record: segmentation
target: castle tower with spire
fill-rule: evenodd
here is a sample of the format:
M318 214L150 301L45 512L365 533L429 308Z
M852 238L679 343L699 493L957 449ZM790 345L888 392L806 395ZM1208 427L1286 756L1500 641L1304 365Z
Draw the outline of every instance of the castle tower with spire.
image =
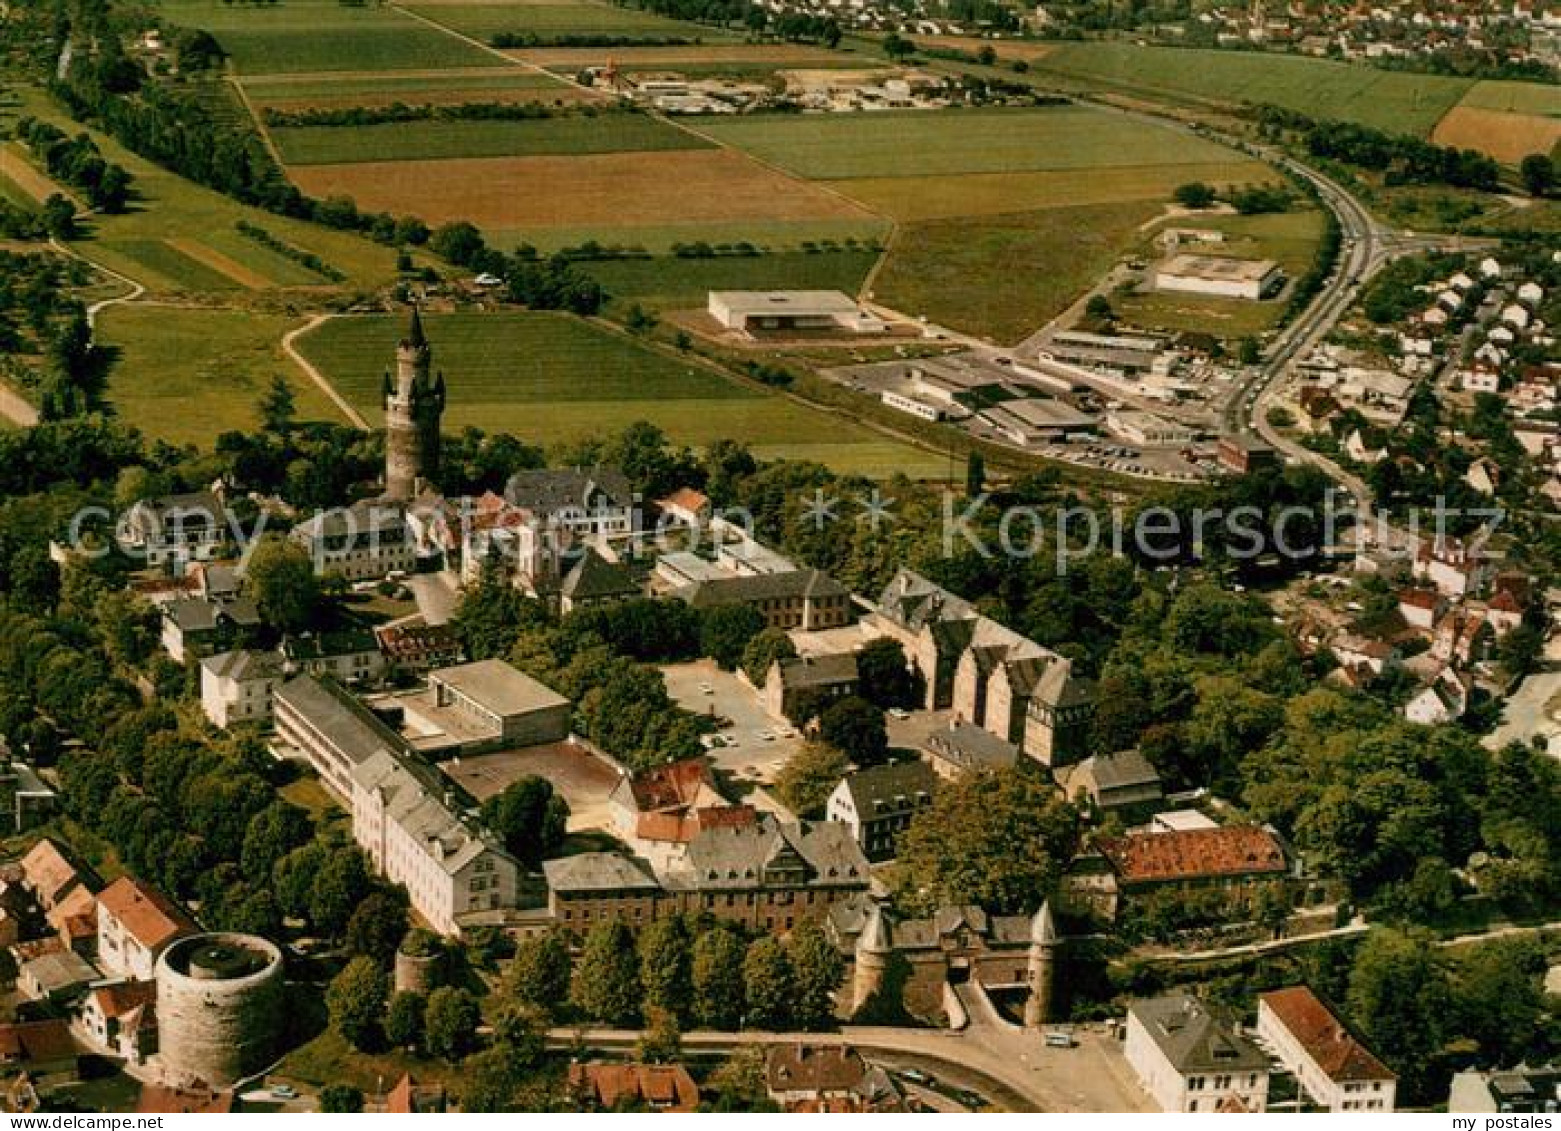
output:
M399 342L396 352L396 374L393 382L388 371L384 378L383 399L386 432L385 449L385 498L408 502L427 484L438 476L440 453L440 425L446 397L443 373L433 374L431 349L424 332L418 310L414 306L407 336Z
M1029 989L1024 1018L1025 1027L1037 1028L1055 1019L1055 1006L1056 953L1060 942L1048 901L1043 903L1032 922L1027 974Z
M879 905L874 903L856 943L854 957L852 1015L859 1013L881 988L894 949L887 922Z

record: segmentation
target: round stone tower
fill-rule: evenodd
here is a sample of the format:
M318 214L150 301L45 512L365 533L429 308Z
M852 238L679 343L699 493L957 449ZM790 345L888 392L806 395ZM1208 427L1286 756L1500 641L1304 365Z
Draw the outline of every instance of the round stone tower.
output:
M415 992L425 997L444 983L446 955L441 940L430 932L414 928L398 947L394 962L394 988L396 992Z
M155 971L160 1053L165 1079L176 1086L204 1085L221 1090L264 1068L275 1057L283 1016L283 955L273 943L256 936L232 933L194 935L176 942L162 954Z
M1060 944L1054 920L1048 902L1044 902L1032 922L1031 939L1028 961L1029 995L1026 1002L1024 1021L1026 1027L1035 1028L1054 1020L1055 1000L1056 952Z
M417 309L413 309L408 335L399 342L396 352L396 374L393 382L387 373L383 393L386 432L385 447L385 497L399 501L411 501L423 484L436 479L440 457L440 425L445 402L444 378L432 372L432 354Z
M893 954L893 945L888 924L879 905L875 903L871 907L866 921L856 943L854 957L852 1014L859 1012L881 988L889 962Z

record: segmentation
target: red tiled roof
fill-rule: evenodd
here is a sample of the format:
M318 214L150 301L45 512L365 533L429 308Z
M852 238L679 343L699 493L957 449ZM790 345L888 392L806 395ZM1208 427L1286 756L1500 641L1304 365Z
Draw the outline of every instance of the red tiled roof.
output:
M155 1002L157 997L156 982L131 982L95 988L90 996L98 1005L105 1018L114 1019L122 1017L145 1005Z
M704 762L696 757L643 771L633 776L630 781L630 787L638 808L644 812L690 807L695 802L700 789L709 779L709 772Z
M1514 614L1521 614L1523 610L1520 602L1510 589L1501 589L1495 593L1489 602L1489 608L1495 611Z
M80 873L53 841L46 838L37 842L22 859L22 867L26 883L45 906L50 907L63 892L81 879Z
M96 899L87 888L79 886L72 890L49 910L45 917L49 925L57 931L75 934L71 927L71 921L86 919L91 921L91 933L96 933Z
M1096 845L1124 881L1147 882L1186 880L1208 877L1282 873L1286 866L1283 850L1272 834L1256 826L1230 826L1212 829L1200 829L1099 839Z
M676 506L696 513L709 504L710 500L705 494L693 488L683 486L666 498L660 501L660 505L664 508Z
M636 837L643 840L689 844L699 832L708 828L744 828L753 826L757 820L757 812L752 806L709 807L698 809L691 817L672 812L644 812L637 818Z
M140 1114L225 1114L233 1112L234 1098L232 1092L216 1092L204 1089L183 1089L151 1084L143 1084L135 1111Z
M1396 1079L1395 1075L1355 1038L1308 986L1300 985L1260 995L1260 1002L1267 1006L1328 1077L1335 1082Z
M195 929L185 913L161 892L126 875L117 879L98 896L100 910L116 919L130 935L149 950L154 950Z
M77 1055L78 1050L71 1035L68 1022L62 1019L0 1025L0 1060L9 1063L47 1062L66 1059Z
M1411 607L1429 610L1434 610L1438 603L1438 595L1433 591L1412 589L1403 591L1399 595L1400 603Z
M444 1113L446 1106L444 1088L419 1085L411 1073L405 1073L386 1097L384 1113L400 1114Z
M679 1112L691 1112L698 1106L700 1092L686 1069L680 1065L616 1064L575 1064L570 1066L569 1081L572 1088L586 1092L603 1107L612 1108L622 1099L641 1100L658 1109Z

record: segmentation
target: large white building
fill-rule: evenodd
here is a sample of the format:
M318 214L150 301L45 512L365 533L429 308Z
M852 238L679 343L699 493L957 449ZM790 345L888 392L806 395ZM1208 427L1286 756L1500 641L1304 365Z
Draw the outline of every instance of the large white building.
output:
M213 725L223 729L243 722L265 723L271 719L273 694L283 677L283 663L278 653L239 649L209 657L201 661L201 701L203 711Z
M445 934L458 932L462 914L514 906L519 866L475 816L475 802L451 779L424 760L411 743L333 681L302 676L283 685L276 693L276 734L285 747L306 759L352 816L354 838L389 880L406 885L414 909L431 925Z
M143 558L149 566L167 565L177 574L191 562L209 560L217 555L227 539L227 513L220 500L209 491L141 500L131 507L118 525L116 536L121 549L130 556Z
M1200 1000L1184 993L1135 1002L1128 1011L1124 1052L1142 1085L1163 1111L1192 1113L1237 1112L1259 1113L1266 1109L1269 1079L1269 1060L1260 1049Z
M290 538L307 551L319 574L336 574L350 581L378 578L394 572L411 572L416 566L416 540L407 520L405 507L395 503L367 501L317 514L294 528Z
M1283 284L1284 276L1278 264L1271 260L1251 260L1220 256L1178 254L1165 261L1155 270L1154 285L1156 290L1253 300L1261 299L1277 292Z
M782 290L778 291L711 291L708 297L708 312L723 328L748 333L756 330L770 332L832 330L842 330L860 334L885 332L887 328L883 320L867 312L853 299L839 291L817 290Z
M1396 1077L1338 1019L1304 984L1260 995L1256 1031L1316 1105L1331 1112L1393 1112L1395 1103Z

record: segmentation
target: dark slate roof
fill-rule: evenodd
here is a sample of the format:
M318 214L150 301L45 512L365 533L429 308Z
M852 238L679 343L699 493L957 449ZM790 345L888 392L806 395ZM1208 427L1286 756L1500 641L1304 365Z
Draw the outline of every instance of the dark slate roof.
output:
M202 666L216 677L239 681L277 678L283 671L282 658L275 652L241 649L215 655L202 661Z
M148 537L159 535L168 524L192 526L201 525L198 520L209 519L212 524L220 528L226 524L226 510L218 498L209 490L141 500L134 504L128 517L130 524L139 532Z
M649 892L659 890L660 885L638 862L620 853L593 852L544 861L542 868L549 890L565 892L642 890Z
M878 604L880 613L896 623L914 630L928 624L974 620L978 614L973 606L912 570L902 568L883 591Z
M244 627L256 627L262 622L255 602L251 598L240 597L229 601L214 601L203 598L180 598L165 606L164 615L183 632L196 632L214 630L222 618Z
M571 507L626 506L634 502L634 493L627 477L616 468L599 466L591 469L574 468L518 471L508 479L503 496L510 505L545 514Z
M1159 1047L1175 1070L1182 1074L1239 1071L1268 1071L1269 1059L1254 1043L1239 1034L1225 1019L1214 1014L1208 1006L1187 994L1175 994L1164 997L1134 1002L1129 1010Z
M303 717L331 743L355 764L362 763L381 751L403 752L406 748L404 740L333 679L301 675L280 686L275 693L278 704L285 705Z
M794 657L778 661L782 686L791 689L801 689L834 686L844 683L854 683L859 675L856 656L852 652L805 657Z
M913 811L928 801L938 785L938 776L927 764L918 760L873 767L848 775L843 781L857 812L863 819L876 818Z
M608 561L593 549L587 548L579 560L564 577L561 586L562 595L574 601L619 597L639 594L639 589L628 569Z
M293 535L304 538L337 537L348 535L356 537L387 531L404 529L406 525L406 510L402 505L381 500L363 500L344 508L334 508L322 511L294 527Z
M696 608L707 608L775 599L798 599L842 598L849 596L849 589L822 572L813 568L779 573L721 578L693 582L676 590L673 595Z
M870 877L869 866L846 824L823 821L784 824L764 813L756 823L744 826L703 827L690 843L685 865L669 873L669 880L696 890L746 890L765 886L798 887L866 886Z
M1096 755L1085 762L1093 774L1097 787L1103 790L1143 785L1159 785L1161 780L1157 770L1139 750L1133 749L1105 755Z
M963 721L954 721L949 728L932 733L926 740L924 749L962 769L971 770L992 770L1012 767L1021 755L1018 746L1005 740L982 727Z

